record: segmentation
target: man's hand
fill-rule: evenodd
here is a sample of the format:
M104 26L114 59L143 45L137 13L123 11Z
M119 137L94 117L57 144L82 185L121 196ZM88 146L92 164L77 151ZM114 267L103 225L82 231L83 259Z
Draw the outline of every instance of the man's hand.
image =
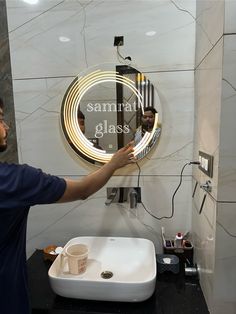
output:
M64 194L58 202L65 202L74 201L80 199L85 199L97 191L106 184L109 179L113 175L114 171L128 164L135 162L136 160L133 154L133 141L124 147L119 150L112 156L111 160L96 171L88 175L81 180L74 180L66 179L66 189Z
M130 142L125 146L117 151L113 156L110 161L109 164L114 167L114 170L118 169L128 164L135 162L135 158L133 152L133 142Z

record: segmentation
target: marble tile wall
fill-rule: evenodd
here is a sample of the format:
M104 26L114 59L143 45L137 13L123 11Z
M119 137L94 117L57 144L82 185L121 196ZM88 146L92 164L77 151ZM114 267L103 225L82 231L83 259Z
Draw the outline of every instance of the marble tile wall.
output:
M213 283L215 264L215 249L216 241L215 236L217 203L214 199L217 199L218 191L218 174L219 152L220 117L221 107L221 92L222 70L222 56L223 40L221 39L196 69L195 76L195 120L194 153L195 159L198 159L198 151L200 150L214 156L213 175L212 179L196 168L193 170L193 187L197 181L198 185L193 201L192 229L195 248L195 260L200 270L199 273L201 286L210 311L212 310L213 297L212 293L213 289ZM200 188L200 184L204 183L210 179L211 181L213 200L208 194L201 215L199 213L205 192Z
M235 18L236 6L236 2L233 0L225 0L225 16L224 29L224 33L227 34L235 33L236 29L236 22Z
M236 274L235 270L236 256L236 230L235 226L236 212L235 213L236 204L228 202L224 203L219 202L217 208L216 232L215 239L216 244L215 251L215 274L213 284L214 284L213 309L212 313L220 314L223 310L228 313L233 314L236 310Z
M11 68L10 59L9 42L8 33L7 16L6 5L5 1L0 1L0 97L3 101L5 105L4 112L9 127L10 125L8 150L1 153L0 161L14 162L18 163L17 144L16 137L15 118L14 103L13 99L12 80Z
M195 261L198 265L201 288L202 288L205 298L205 299L211 314L213 299L212 292L214 288L214 281L215 259L215 247L216 243L215 236L215 231L216 227L215 223L216 217L216 210L217 206L216 202L209 197L207 197L201 214L199 214L201 206L202 201L204 196L204 192L198 186L193 202L192 229L193 236L194 242L194 251Z
M196 11L208 13L215 11L215 16L209 15L205 20L201 20L201 28L209 31L209 36L218 34L220 38L215 38L215 44L212 48L206 45L200 31L196 30L196 51L195 114L195 128L194 155L197 159L198 149L214 155L213 179L198 171L194 171L193 185L196 182L203 183L210 178L212 185L212 192L207 194L206 201L201 216L198 210L205 192L199 186L193 201L193 209L192 224L195 243L197 248L195 257L200 269L200 282L211 314L220 314L224 312L231 314L236 313L236 284L235 275L236 229L234 225L236 200L235 195L235 184L236 178L235 167L236 149L234 137L235 131L234 117L236 113L235 108L236 64L235 53L235 1L217 1L207 2L197 1ZM216 15L220 23L216 26ZM206 50L204 56L203 46ZM202 53L204 57L198 58Z
M210 0L197 0L196 3L196 43L195 62L196 68L200 63L215 45L217 41L221 38L223 32L224 24L224 1L218 0L214 1Z
M236 133L235 119L236 109L235 103L236 97L236 49L236 32L230 35L226 34L224 36L224 49L222 85L221 114L221 123L219 156L220 154L219 166L218 198L221 201L225 200L236 202L235 190L236 188L236 148L234 136Z
M88 67L105 62L119 63L113 43L114 36L124 35L125 45L121 49L122 55L130 55L133 60L133 66L144 72L158 90L163 112L163 129L159 145L140 163L141 171L140 184L144 203L156 216L171 215L171 197L179 182L179 176L182 166L193 158L194 73L195 29L195 1L110 1L108 6L106 1L39 1L35 7L22 1L7 0L9 32L13 78L14 95L16 108L17 134L20 161L41 168L46 172L73 178L80 178L95 169L79 159L69 150L60 131L59 120L61 101L68 85L77 74ZM139 205L137 211L131 212L127 204L105 207L106 193L106 186L87 200L66 204L33 207L30 212L28 227L27 251L29 257L36 248L41 248L51 243L63 245L73 237L81 235L105 235L146 237L154 242L157 252L162 251L161 234L161 226L165 227L167 237L173 237L177 231L187 231L191 229L192 166L188 166L184 172L183 183L175 199L175 214L173 219L157 221L144 211L143 207ZM109 182L107 186L137 186L138 168L134 165L118 171ZM149 31L157 31L153 37L149 37L144 34ZM62 43L58 37L68 38ZM122 23L119 21L122 13Z
M216 229L215 276L214 313L218 314L222 313L223 308L230 314L236 312L236 279L235 275L236 247L236 228L234 223L236 219L236 199L235 195L236 183L236 148L234 136L236 130L235 127L234 117L236 113L235 101L236 97L236 47L235 43L236 37L236 30L235 26L231 21L232 13L225 15L225 23L230 29L231 33L224 33L223 65L221 111L221 123L219 155L218 199ZM231 1L231 9L236 8ZM236 11L234 11L234 17L236 17ZM226 8L229 4L226 1Z

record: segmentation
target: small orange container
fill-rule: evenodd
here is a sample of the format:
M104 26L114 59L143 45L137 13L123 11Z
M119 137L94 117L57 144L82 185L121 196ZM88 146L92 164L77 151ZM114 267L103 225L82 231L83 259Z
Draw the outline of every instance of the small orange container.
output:
M57 254L53 254L49 253L56 250L55 249L58 247L55 245L50 245L46 247L43 250L43 254L44 260L49 260L53 262L56 258L59 255Z

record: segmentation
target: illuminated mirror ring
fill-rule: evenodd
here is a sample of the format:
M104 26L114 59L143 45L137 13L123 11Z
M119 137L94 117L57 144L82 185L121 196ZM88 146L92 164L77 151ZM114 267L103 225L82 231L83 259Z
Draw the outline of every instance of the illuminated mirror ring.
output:
M104 150L98 149L85 137L80 128L77 116L81 99L89 89L98 84L106 82L113 82L120 83L131 89L138 99L139 108L144 112L143 97L135 86L135 83L131 80L114 71L105 71L97 70L83 77L77 76L70 85L67 90L62 103L61 114L61 123L64 134L67 140L74 150L81 153L82 157L86 156L88 160L96 161L102 163L107 163L112 158L113 154L108 153ZM156 112L155 117L154 126L152 132L146 132L142 139L134 148L134 155L137 156L149 143L153 138L158 122L158 115Z

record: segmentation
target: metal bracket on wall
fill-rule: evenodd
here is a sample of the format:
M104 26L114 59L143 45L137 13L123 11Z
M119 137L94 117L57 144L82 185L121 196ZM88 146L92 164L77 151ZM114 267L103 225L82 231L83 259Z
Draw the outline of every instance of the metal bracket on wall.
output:
M192 195L192 198L194 198L195 194L197 188L198 182L196 181Z
M211 193L210 192L212 191L212 187L211 184L210 186L211 182L210 180L207 180L205 184L201 184L200 187L201 188L207 192Z
M206 193L203 198L199 212L199 216L202 212L205 201L206 197Z

